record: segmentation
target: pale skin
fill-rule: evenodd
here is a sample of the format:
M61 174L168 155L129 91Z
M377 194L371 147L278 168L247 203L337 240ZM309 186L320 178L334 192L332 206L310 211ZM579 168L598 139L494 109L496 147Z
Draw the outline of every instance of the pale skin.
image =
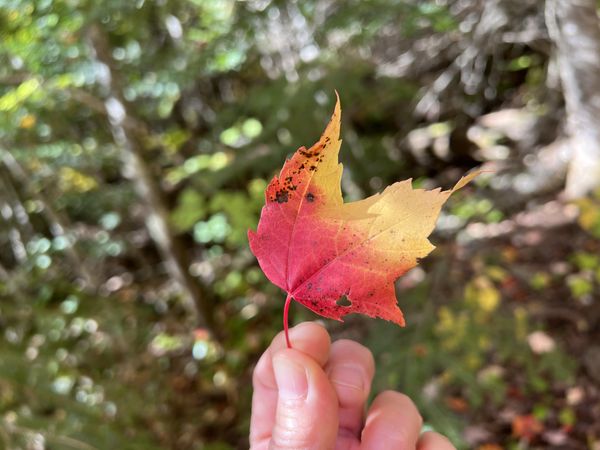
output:
M284 334L280 333L261 357L253 373L253 394L250 439L251 450L457 450L444 436L434 432L421 433L422 419L417 408L408 396L390 390L379 394L367 409L367 402L375 369L373 356L367 348L356 342L344 339L333 342L324 327L314 322L305 322L289 330L293 349L286 348Z

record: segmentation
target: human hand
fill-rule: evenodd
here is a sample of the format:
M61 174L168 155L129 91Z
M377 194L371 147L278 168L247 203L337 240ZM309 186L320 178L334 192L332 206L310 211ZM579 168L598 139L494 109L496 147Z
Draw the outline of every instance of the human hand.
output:
M370 407L364 420L365 403L368 397L374 373L373 356L367 348L353 341L341 340L331 343L329 335L323 327L313 322L305 322L289 330L294 349L287 349L283 332L277 336L259 360L254 372L250 444L252 450L419 450L455 450L454 446L444 437L437 433L427 432L421 435L422 419L413 402L405 395L392 391L387 391L378 395Z

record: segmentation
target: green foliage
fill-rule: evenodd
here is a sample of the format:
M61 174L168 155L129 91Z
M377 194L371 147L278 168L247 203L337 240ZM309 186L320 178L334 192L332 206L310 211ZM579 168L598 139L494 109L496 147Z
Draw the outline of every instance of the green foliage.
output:
M32 442L42 439L53 445L68 449L89 445L93 448L125 447L130 448L160 448L154 442L153 436L145 430L119 421L119 417L129 414L137 415L144 407L143 400L121 380L116 383L119 371L126 368L127 363L121 362L124 341L135 346L137 328L124 332L118 324L126 311L97 310L95 302L107 299L94 299L68 285L44 284L31 293L33 301L27 306L22 304L22 299L3 298L1 312L4 323L4 340L0 341L0 347L3 357L0 363L0 408L4 413L0 422L5 448L29 448ZM131 446L126 434L135 438ZM136 347L144 352L141 341ZM104 427L97 427L100 421Z

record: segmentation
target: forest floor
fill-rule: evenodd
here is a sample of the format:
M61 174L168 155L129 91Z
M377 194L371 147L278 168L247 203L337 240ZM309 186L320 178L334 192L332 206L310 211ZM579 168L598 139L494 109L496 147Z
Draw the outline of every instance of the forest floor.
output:
M600 301L598 287L600 283L598 260L600 253L600 241L569 220L564 208L555 203L552 208L540 209L535 217L507 233L486 241L477 251L483 260L499 254L505 254L507 277L499 286L508 308L524 307L537 327L544 330L543 334L530 334L528 342L534 354L550 351L557 345L575 362L571 379L558 381L547 377L545 387L533 394L527 388L526 373L506 368L506 381L509 387L504 403L500 408L490 404L467 413L465 435L467 442L474 445L484 442L497 443L479 447L486 450L506 448L504 444L511 441L516 448L573 449L600 449Z

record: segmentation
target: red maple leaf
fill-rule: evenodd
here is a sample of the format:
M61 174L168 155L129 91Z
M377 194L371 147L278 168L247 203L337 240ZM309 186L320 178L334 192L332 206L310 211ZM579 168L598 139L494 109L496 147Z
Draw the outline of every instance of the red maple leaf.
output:
M302 147L285 163L279 175L274 177L266 189L266 203L262 210L257 232L248 232L251 249L268 279L287 292L284 314L284 327L289 347L287 315L292 298L322 316L339 320L346 314L359 313L388 320L404 326L404 318L397 304L394 282L434 248L427 238L432 231L443 204L452 192L467 184L478 172L465 176L450 191L413 189L411 180L394 183L381 192L361 201L343 203L340 184L343 166L338 162L341 108L338 98L333 115L320 140L309 149ZM337 303L344 295L351 303L346 306Z

